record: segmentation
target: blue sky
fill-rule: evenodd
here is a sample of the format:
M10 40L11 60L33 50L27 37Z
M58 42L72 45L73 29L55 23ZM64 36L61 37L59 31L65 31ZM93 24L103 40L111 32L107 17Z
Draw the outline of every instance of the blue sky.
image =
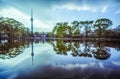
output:
M84 20L82 21L89 20L94 20L94 21L100 18L107 18L113 21L113 25L112 28L116 27L116 26L120 25L120 1L118 0L0 0L0 16L8 17L13 18L23 23L26 27L30 28L30 11L32 7L34 14L34 32L37 31L42 32L46 32L51 31L57 22L69 22L69 23L75 20L79 21Z

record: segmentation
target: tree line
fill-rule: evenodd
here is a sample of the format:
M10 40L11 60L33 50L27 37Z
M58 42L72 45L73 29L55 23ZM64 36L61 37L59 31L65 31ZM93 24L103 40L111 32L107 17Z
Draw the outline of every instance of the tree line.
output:
M29 32L30 33L29 29L25 27L22 23L12 18L4 17L0 17L0 37L5 38L12 39L14 37L18 37L16 38L24 36L28 36Z
M60 38L67 37L86 37L84 38L93 37L97 38L110 37L116 37L114 36L118 37L120 34L120 33L119 31L118 33L118 29L120 26L114 29L110 29L109 27L113 25L112 21L110 19L104 18L100 18L102 19L99 19L95 21L74 21L70 24L67 23L69 22L64 22L56 23L56 24L51 33L49 34L52 36ZM119 30L120 32L120 28Z
M119 35L120 37L120 25L113 29L109 29L111 28L109 27L113 25L113 22L109 19L105 18L101 18L95 21L74 21L70 23L72 24L70 24L67 22L62 22L56 23L56 24L52 31L47 33L42 33L36 32L32 34L34 35L31 35L30 30L24 26L21 22L19 22L16 20L12 18L4 17L0 17L0 39L3 38L11 39L14 38L24 38L34 36L41 37L42 35L46 35L46 37L59 38L79 38L77 37L82 38L120 38Z

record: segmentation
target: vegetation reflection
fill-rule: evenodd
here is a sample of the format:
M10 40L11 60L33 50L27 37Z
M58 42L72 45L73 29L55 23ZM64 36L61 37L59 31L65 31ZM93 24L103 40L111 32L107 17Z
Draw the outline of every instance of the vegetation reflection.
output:
M51 42L51 43L53 46L54 52L55 50L57 54L64 55L68 55L69 52L73 57L83 57L81 56L86 57L92 57L96 59L103 60L108 59L110 56L110 52L109 54L110 50L108 47L107 47L105 42L100 43L102 42L99 41L95 42L90 42L86 41L82 42L84 41L73 41L75 42L71 41L64 40L60 39L62 40L58 40L55 42Z
M29 45L30 44L26 41L23 42L22 40L13 40L11 41L5 40L1 42L0 47L0 59L6 59L13 58L22 53L23 53L24 49L28 47Z
M33 45L33 41L36 44L44 44L49 43L47 44L52 44L53 48L56 53L56 54L65 55L72 55L74 57L89 57L101 60L105 60L109 58L110 58L111 54L110 53L110 48L115 48L115 50L120 51L120 42L116 42L100 41L90 41L84 40L86 41L74 40L70 40L58 39L54 41L52 40L45 40L47 41L39 40L14 40L10 41L6 40L2 40L0 44L0 59L6 59L13 58L20 54L24 52L25 48L29 47L30 45L32 50L31 56L32 55L33 57L34 52L33 48L36 46Z
M104 60L109 58L111 54L107 52L111 51L110 50L110 49L106 47L106 42L102 42L98 41L94 43L94 45L96 49L94 51L93 49L93 54L96 59Z

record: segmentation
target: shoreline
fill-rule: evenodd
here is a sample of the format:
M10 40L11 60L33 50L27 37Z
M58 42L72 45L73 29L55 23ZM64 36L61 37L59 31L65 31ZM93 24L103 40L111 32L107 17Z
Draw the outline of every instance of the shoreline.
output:
M81 40L79 41L120 41L120 39L116 38L62 38L48 37L43 38L39 37L26 37L22 38L12 38L11 40L66 40L77 41ZM1 38L1 40L10 40L8 38Z

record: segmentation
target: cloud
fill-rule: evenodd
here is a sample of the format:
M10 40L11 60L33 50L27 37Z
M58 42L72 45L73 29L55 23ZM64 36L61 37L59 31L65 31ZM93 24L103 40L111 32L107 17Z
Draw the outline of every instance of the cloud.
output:
M105 13L107 11L108 7L109 6L104 6L101 11L101 13Z
M36 19L35 19L33 23L34 25L34 31L41 32L48 32L52 30L53 26L52 22L50 21L43 21Z
M101 68L104 68L104 66L102 62L100 62L98 63Z
M84 69L85 68L89 67L89 65L87 64L68 64L66 65L54 65L52 66L61 67L67 69L69 69L76 68L76 67Z
M53 66L60 67L67 69L78 68L82 68L83 69L89 67L95 66L97 64L94 62L91 62L87 63L81 63L71 64L67 64L61 65L63 64L56 64L58 65L54 64L53 65Z
M56 5L58 6L53 6L53 10L57 10L60 9L60 10L65 9L71 11L75 11L73 10L80 11L89 11L96 12L96 9L92 7L85 5L81 6L73 4L68 3L70 4L58 5L60 6Z
M25 25L25 26L29 24L31 22L27 22L30 20L30 17L27 15L12 7L5 7L7 8L2 8L0 11L0 15L4 17L14 18L15 19L19 21Z
M104 13L107 12L108 8L108 6L107 5L103 6L104 5L98 6L90 6L86 4L79 6L81 5L78 5L70 3L68 4L61 5L53 6L53 8L51 9L56 10L62 10L75 11L87 11L95 13L98 12Z
M117 66L120 66L120 62L116 61L118 62L114 61L112 61L113 64Z
M11 75L6 79L15 79L18 75L19 74L15 73Z
M116 14L120 14L120 10L118 10L114 13Z

